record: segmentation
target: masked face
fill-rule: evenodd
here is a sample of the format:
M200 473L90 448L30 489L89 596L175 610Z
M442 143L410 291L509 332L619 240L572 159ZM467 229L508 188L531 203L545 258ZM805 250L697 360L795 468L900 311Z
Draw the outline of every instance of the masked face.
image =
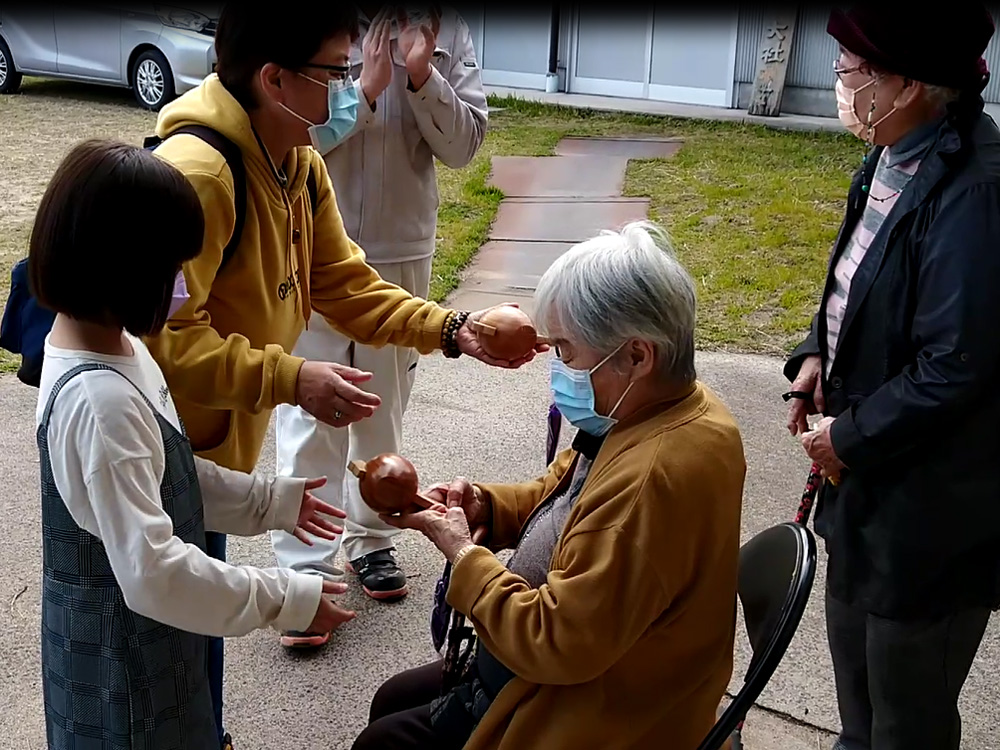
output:
M279 104L283 109L310 126L308 132L312 146L322 155L326 155L344 140L354 127L356 122L359 99L352 79L349 75L340 80L331 80L324 83L304 74L298 73L305 79L317 85L326 87L328 91L328 115L325 122L317 124L303 117L285 105Z
M887 90L879 88L880 78L870 76L865 83L855 88L848 87L841 76L845 74L851 74L860 78L859 67L838 70L838 79L835 86L835 91L838 107L838 117L846 130L870 143L879 143L876 133L877 127L897 112L896 97L889 101L885 95ZM859 107L858 94L870 89L870 94L863 96ZM886 114L880 114L887 109Z
M838 77L835 88L838 107L838 116L843 126L850 132L859 138L863 138L867 128L865 123L859 118L856 109L856 97L858 92L874 84L874 78L858 89L848 89Z
M624 346L624 343L590 370L578 370L569 367L556 356L550 361L550 385L554 402L557 408L573 426L589 434L599 437L608 433L617 422L613 416L632 387L631 381L607 416L598 414L595 407L596 399L591 376Z

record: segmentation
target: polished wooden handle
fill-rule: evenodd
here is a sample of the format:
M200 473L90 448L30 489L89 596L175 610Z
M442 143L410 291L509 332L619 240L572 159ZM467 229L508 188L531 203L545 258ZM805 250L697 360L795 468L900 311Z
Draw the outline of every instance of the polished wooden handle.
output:
M415 503L420 506L426 509L435 508L439 507L444 508L443 504L429 498L421 493L417 493L415 497Z
M497 328L493 326L476 321L469 321L470 328L477 333L481 333L486 335L493 336L497 335Z

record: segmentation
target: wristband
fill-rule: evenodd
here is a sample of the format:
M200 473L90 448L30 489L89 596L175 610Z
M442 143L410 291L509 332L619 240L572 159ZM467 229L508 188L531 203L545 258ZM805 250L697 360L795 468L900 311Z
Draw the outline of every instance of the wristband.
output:
M464 547L457 553L452 561L452 568L454 569L459 563L468 553L477 548L477 545L471 543Z

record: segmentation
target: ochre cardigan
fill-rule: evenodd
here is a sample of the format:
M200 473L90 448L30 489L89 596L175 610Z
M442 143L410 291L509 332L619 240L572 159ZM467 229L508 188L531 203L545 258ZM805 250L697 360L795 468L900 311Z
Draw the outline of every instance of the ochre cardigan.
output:
M681 399L650 406L614 427L599 451L554 552L547 582L535 590L507 569L488 548L480 547L467 554L453 570L447 601L470 618L483 645L517 675L497 697L465 747L469 750L556 750L607 749L694 750L711 727L732 673L742 497L746 466L739 429L729 411L709 389L699 382ZM493 504L491 547L497 549L512 547L531 512L551 493L570 479L577 454L569 449L558 456L543 478L517 485L479 485Z

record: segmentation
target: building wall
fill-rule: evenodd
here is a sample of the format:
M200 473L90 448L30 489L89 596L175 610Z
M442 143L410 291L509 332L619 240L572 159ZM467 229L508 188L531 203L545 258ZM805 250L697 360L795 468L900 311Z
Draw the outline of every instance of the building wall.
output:
M733 99L733 61L735 57L737 18L735 12L689 11L664 7L630 8L622 10L575 7L569 15L566 92L619 96L729 107Z
M544 90L546 73L548 68L551 9L545 6L520 7L516 12L493 8L464 8L461 13L469 26L482 71L484 84L491 85Z
M581 2L561 2L558 27L558 91L649 99L745 109L749 104L757 68L761 41L767 21L764 2L741 3L726 7L713 4L704 10L687 10L664 4L652 4L647 8L584 7ZM545 5L513 9L462 9L473 33L486 84L545 90L552 22L552 7ZM825 31L832 3L802 3L799 7L781 108L786 113L836 117L833 64L839 45ZM994 77L984 93L988 103L1000 104L1000 40L995 37L985 53ZM990 9L1000 20L1000 3Z
M654 11L650 81L652 98L669 101L679 101L718 106L731 106L733 97L732 71L736 53L738 20L734 10L727 17L719 12L686 13L673 8L659 8Z

